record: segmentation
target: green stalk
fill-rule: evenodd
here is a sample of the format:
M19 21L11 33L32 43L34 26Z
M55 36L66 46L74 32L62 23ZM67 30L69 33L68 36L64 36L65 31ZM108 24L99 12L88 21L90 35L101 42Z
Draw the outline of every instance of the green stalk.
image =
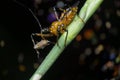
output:
M68 27L68 34L66 44L66 46L75 38L84 26L87 21L99 7L100 5L103 1L104 0L87 0L82 8L79 12L78 16L75 16L74 20L73 21ZM60 47L60 49L57 44L54 46L50 52L46 57L42 63L38 68L31 78L28 80L40 80L42 77L48 70L56 60L65 48L64 46L65 42L65 40L66 32L59 38L58 42ZM80 18L81 16L82 20ZM83 19L84 23L82 21Z

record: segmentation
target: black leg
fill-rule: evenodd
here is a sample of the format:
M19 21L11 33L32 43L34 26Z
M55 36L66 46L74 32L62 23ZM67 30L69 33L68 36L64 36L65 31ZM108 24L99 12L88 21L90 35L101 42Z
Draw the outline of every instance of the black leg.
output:
M57 20L59 21L58 15L55 7L53 7L54 12Z
M77 17L79 17L80 20L85 24L84 20L77 14L76 13Z
M64 46L66 47L66 43L68 34L68 30L65 30L66 34L65 38L65 42Z
M33 43L33 47L34 46L36 45L35 41L33 37L35 34L33 32L31 35L31 39ZM37 54L38 59L39 57L40 52L36 49L35 50Z
M61 48L58 41L60 34L58 34L57 37L57 45L60 49Z

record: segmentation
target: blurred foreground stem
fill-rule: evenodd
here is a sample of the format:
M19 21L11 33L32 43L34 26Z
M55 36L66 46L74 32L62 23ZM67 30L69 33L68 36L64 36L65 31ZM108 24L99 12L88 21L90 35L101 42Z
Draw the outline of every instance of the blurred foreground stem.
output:
M75 38L84 26L87 21L99 7L100 5L103 1L104 0L87 0L81 10L80 9L78 16L77 16L76 15L73 21L68 27L68 34L66 44L66 46ZM59 39L58 41L59 45L61 48L60 48L56 45L54 46L50 52L46 57L42 63L38 68L31 78L29 79L32 80L40 80L42 77L48 70L56 60L62 52L63 51L65 47L64 46L65 42L64 44L65 41L66 31ZM83 23L79 17L78 17L79 15L85 23Z

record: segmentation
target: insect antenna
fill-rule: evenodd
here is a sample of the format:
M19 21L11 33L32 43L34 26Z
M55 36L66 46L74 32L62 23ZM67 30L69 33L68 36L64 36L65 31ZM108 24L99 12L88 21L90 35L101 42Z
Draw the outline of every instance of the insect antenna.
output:
M32 10L25 5L20 2L16 0L13 0L13 1L23 7L28 9L37 22L41 30L40 31L41 35L42 33L42 27L38 19ZM34 42L33 36L37 34L32 33L31 35L31 39L33 43L34 47L36 45L35 40ZM35 50L37 54L38 59L39 57L40 52L36 49Z
M42 35L42 27L38 19L32 10L28 7L20 2L16 0L12 0L21 6L28 9L33 16L37 22L41 30L40 34L41 33Z
M30 11L37 22L41 30L41 35L42 33L42 27L38 19L30 8L27 9Z

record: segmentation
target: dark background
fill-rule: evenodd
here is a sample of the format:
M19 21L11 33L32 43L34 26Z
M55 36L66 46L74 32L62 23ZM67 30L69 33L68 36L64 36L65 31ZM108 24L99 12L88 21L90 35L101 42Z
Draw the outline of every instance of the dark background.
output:
M104 0L104 1L100 7L90 19L86 24L82 31L80 33L64 51L48 71L43 77L41 80L109 80L111 79L120 80L120 45L120 23L119 25L120 19L120 1L118 0ZM52 47L54 45L51 45L42 50L40 50L40 59L37 58L37 55L34 49L33 50L33 45L30 36L33 33L40 32L40 29L35 19L28 9L21 6L15 2L11 0L3 0L5 1L0 1L0 80L27 80L30 78L37 68L37 67L43 60ZM49 27L51 23L55 20L55 17L50 16L53 12L51 9L60 1L70 6L78 0L38 0L42 2L37 2L37 0L18 0L20 2L30 8L35 14L38 18L43 28L45 27ZM80 4L79 9L83 5L85 1L84 0L80 0ZM59 9L58 12L60 12Z

